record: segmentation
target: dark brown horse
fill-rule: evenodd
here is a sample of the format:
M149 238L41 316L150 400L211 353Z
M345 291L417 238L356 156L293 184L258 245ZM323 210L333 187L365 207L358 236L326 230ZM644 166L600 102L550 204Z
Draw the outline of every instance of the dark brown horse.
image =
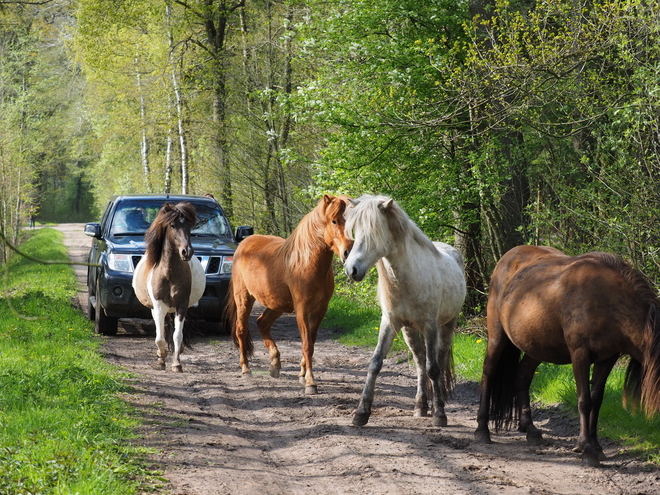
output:
M314 209L306 215L287 239L265 235L253 235L243 240L235 252L230 286L225 314L231 326L233 339L239 350L241 367L244 374L250 373L248 361L253 352L253 344L249 333L248 319L255 300L267 308L257 320L259 330L270 356L270 376L278 377L281 367L279 351L271 336L271 326L283 313L295 312L302 343L302 354L300 378L307 394L315 394L317 389L312 370L312 359L318 328L325 315L329 302L334 290L334 276L332 266L333 251L344 260L353 243L346 238L344 231L344 212L348 203L348 198L325 195Z
M160 210L145 235L146 252L135 269L132 284L137 297L141 303L151 310L156 327L156 339L158 363L164 370L168 347L167 343L173 340L174 354L172 369L177 372L182 372L179 356L184 339L183 330L187 309L198 302L204 292L206 281L204 270L194 253L190 238L190 230L194 227L197 218L195 209L192 204L186 202L175 204L165 204ZM176 312L174 335L166 334L165 321L166 313Z
M476 440L486 444L491 442L488 426L490 417L497 429L511 426L515 419L519 420L519 430L527 433L527 441L535 445L542 441L541 433L532 423L529 390L535 371L541 362L572 365L577 387L580 428L576 450L582 453L583 463L597 467L605 457L597 438L597 422L608 375L621 355L630 355L624 386L624 402L641 403L649 416L660 410L660 302L646 278L613 255L597 252L571 257L551 247L519 246L511 250L500 259L492 275L487 309L488 345L483 368ZM590 368L593 363L593 374L590 381Z

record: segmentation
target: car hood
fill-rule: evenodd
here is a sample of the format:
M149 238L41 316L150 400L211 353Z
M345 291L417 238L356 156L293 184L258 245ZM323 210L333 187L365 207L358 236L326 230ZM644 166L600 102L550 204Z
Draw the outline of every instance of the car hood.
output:
M210 236L192 236L191 240L196 255L232 255L238 245L233 242L228 242L224 239ZM142 236L133 236L117 236L107 240L108 247L113 251L119 253L144 253L146 249L146 245Z

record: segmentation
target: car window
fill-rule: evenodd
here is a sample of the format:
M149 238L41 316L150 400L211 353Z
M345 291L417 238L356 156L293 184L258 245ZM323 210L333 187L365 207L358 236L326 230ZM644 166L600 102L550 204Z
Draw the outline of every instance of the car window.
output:
M150 202L142 200L130 200L121 202L117 207L111 221L110 236L120 236L143 235L156 217L161 207L167 201ZM226 217L219 207L207 204L194 203L198 220L191 233L200 236L232 237L231 229Z
M195 206L198 219L197 223L191 233L195 235L209 235L225 237L232 235L226 218L222 212L218 209L210 207L206 205L197 204Z
M144 235L160 208L157 204L151 205L143 203L129 202L122 202L116 210L112 220L112 225L110 231L110 235Z

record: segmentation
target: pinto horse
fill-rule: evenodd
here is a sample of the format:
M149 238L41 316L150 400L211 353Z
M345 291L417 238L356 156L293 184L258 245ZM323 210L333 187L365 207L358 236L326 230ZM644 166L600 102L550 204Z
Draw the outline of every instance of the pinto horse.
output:
M462 256L457 250L447 244L431 241L396 203L389 197L364 195L353 201L346 214L346 231L355 243L345 263L345 273L351 280L361 281L369 269L376 265L378 273L378 295L382 313L377 346L370 361L367 378L358 407L353 416L353 425L364 426L370 418L376 379L397 333L401 329L408 346L412 350L418 378L414 417L423 417L428 415L428 386L430 381L432 393L432 421L434 426L447 426L447 419L444 409L445 401L453 383L452 356L452 342L458 316L464 301L466 290Z
M326 313L329 301L334 291L334 276L332 266L333 251L344 260L352 244L344 235L344 213L349 198L325 195L314 209L306 215L287 239L266 235L253 235L243 240L235 252L232 273L225 314L231 327L234 342L239 349L242 374L250 373L248 361L254 350L248 327L249 316L255 300L267 308L257 320L257 325L270 357L270 375L278 378L281 368L280 353L271 336L271 325L284 313L295 312L302 343L302 358L299 378L307 394L317 394L317 385L313 377L312 360L318 328Z
M135 269L132 284L137 297L143 305L150 309L156 326L156 339L158 363L164 370L168 348L174 351L172 370L181 373L182 367L179 358L184 340L184 323L188 308L197 303L203 294L206 283L205 273L201 264L194 254L190 239L190 232L197 220L194 206L186 202L174 204L165 204L160 210L145 235L146 252ZM173 337L170 328L166 329L165 320L167 313L176 313Z
M605 457L597 438L597 422L607 378L618 358L625 354L631 357L626 374L624 389L624 402L642 403L645 412L650 415L660 409L660 302L646 278L613 255L597 252L571 257L549 247L519 246L506 253L497 264L492 275L487 308L488 342L481 385L476 440L483 443L491 443L488 425L490 417L497 429L510 427L515 419L519 420L519 430L526 433L529 444L539 444L543 435L532 423L529 390L535 371L541 362L572 365L577 387L580 428L576 450L582 453L582 462L589 466L598 466ZM593 373L590 380L590 368L593 363Z

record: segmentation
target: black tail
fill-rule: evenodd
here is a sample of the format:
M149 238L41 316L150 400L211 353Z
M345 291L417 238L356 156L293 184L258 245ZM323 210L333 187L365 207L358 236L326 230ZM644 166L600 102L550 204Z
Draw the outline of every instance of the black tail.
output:
M237 334L236 335L237 308L234 296L233 287L233 276L230 280L225 307L223 314L223 318L225 321L225 326L230 328L232 339L236 347L240 347ZM248 358L252 357L254 352L254 345L249 331L248 329L244 345L246 354Z
M501 338L506 339L506 343L496 367L493 376L490 377L491 393L491 400L489 416L497 432L503 429L510 429L514 421L518 419L516 403L516 376L521 354L520 350L511 342L504 333Z

